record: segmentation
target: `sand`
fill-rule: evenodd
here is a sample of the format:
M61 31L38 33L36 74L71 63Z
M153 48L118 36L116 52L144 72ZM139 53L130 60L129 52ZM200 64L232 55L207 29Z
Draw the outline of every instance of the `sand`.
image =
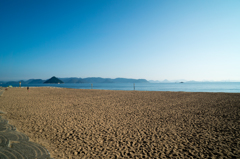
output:
M91 90L85 90L61 88L30 88L29 92L24 88L9 88L0 98L0 110L8 113L1 116L8 119L10 124L15 125L19 131L24 133L29 136L31 140L40 144L48 149L52 157L56 159L61 158L209 158L219 158L223 157L228 158L240 158L240 93L203 93L169 92L129 91Z

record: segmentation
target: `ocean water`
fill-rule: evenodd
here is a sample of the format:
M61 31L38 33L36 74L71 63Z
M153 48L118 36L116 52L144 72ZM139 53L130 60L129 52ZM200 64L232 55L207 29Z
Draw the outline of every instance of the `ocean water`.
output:
M174 91L179 92L177 91L190 92L223 92L236 93L240 93L240 82L208 82L210 83L204 82L200 82L198 83L135 83L135 90L138 91ZM134 90L134 88L133 83L93 83L93 87L91 89L91 84L89 83L80 83L78 84L30 84L24 85L23 83L22 87L56 87L68 88L79 89L90 89L111 90L124 90L128 91L130 90ZM9 86L5 84L0 84L0 86L5 87ZM19 85L11 85L14 87L19 87Z

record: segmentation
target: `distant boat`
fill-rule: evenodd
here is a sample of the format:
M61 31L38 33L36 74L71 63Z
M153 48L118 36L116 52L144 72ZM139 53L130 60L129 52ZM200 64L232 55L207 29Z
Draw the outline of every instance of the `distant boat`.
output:
M185 82L181 82L179 83L183 83Z

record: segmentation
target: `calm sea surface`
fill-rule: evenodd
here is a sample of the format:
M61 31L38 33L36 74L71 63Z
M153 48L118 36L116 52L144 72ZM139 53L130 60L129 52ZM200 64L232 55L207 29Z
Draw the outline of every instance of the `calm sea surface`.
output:
M174 91L195 92L225 92L236 93L240 93L240 82L212 82L208 83L204 82L200 83L201 82L197 83L136 83L135 86L135 90L142 91ZM134 90L134 87L132 83L93 83L93 87L92 89L109 90ZM91 89L91 88L91 84L87 83L81 83L77 84L32 84L22 85L22 87L28 87L26 86L33 87L47 87L45 86L56 87L70 88L79 89ZM0 84L0 86L6 87L9 85ZM11 85L14 87L19 87L19 85Z

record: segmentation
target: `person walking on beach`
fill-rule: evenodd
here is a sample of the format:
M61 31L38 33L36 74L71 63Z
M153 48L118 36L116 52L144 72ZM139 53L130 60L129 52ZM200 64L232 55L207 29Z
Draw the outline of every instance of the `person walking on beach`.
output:
M28 92L29 91L29 87L27 87Z

